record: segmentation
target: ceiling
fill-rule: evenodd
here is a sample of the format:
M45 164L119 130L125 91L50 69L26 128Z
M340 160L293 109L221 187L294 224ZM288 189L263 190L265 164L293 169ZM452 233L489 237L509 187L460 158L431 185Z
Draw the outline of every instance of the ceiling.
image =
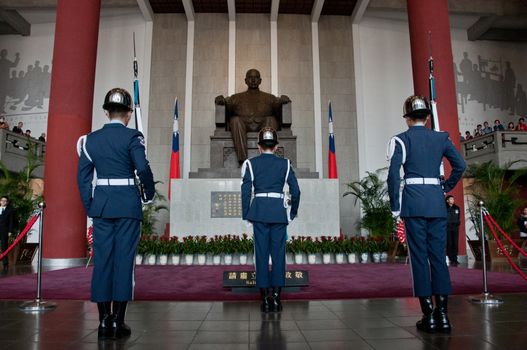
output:
M456 15L467 16L474 18L473 23L466 29L469 40L515 41L527 42L527 0L448 0L450 13ZM11 34L30 35L31 19L24 18L19 12L23 13L45 10L52 11L56 6L58 0L0 0L0 34ZM112 10L119 11L130 11L138 9L138 1L149 1L154 13L185 13L182 0L101 0L102 13ZM378 12L392 14L406 14L406 0L361 0L369 2L367 13ZM299 14L308 15L312 13L316 0L279 0L278 14ZM350 16L358 0L323 0L321 15ZM270 13L273 0L234 0L236 13ZM195 13L228 13L227 0L191 0Z
M235 0L235 7L236 13L271 13L271 8L272 0ZM280 0L279 5L279 13L292 14L311 14L315 0ZM325 0L322 11L322 15L339 15L350 16L357 0ZM192 0L195 13L228 13L227 1L215 0ZM150 0L151 7L155 13L183 13L184 9L181 0Z

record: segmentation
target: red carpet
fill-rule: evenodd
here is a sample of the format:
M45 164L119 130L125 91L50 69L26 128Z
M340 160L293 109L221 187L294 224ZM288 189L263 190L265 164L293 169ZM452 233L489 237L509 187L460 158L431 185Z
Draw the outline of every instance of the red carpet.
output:
M354 264L350 265L290 265L291 269L309 270L310 285L297 292L284 294L284 299L340 299L361 298L406 297L412 296L410 265L396 264ZM256 294L248 294L232 293L229 289L222 289L222 274L224 270L247 270L252 266L137 266L136 275L135 300L201 301L253 300L258 298ZM73 299L88 300L92 268L81 267L42 273L42 299ZM36 274L0 278L0 299L34 299L36 295ZM457 267L450 269L453 287L453 294L478 294L482 292L482 271ZM527 282L516 274L501 272L488 272L488 288L490 293L517 292L527 292Z

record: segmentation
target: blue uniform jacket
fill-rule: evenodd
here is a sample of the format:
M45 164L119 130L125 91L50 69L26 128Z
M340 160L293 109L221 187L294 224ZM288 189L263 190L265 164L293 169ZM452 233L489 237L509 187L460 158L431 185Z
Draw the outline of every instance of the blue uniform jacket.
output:
M144 187L146 199L153 199L155 192L153 175L145 155L144 137L139 131L128 128L119 123L110 123L105 125L100 129L87 135L85 146L91 162L83 151L81 153L78 165L78 186L81 199L89 217L102 218L131 218L143 220L140 192L137 186L96 186L94 192L92 188L92 181L95 169L99 179L120 179L135 178L134 171L135 169Z
M254 176L254 180L251 179L251 173L249 169L245 170L241 187L242 211L242 219L254 222L277 223L288 223L287 211L284 205L284 200L280 198L256 197L251 201L253 185L254 187L254 193L283 193L288 165L288 160L278 157L273 154L264 153L245 162L250 162ZM297 215L300 199L300 191L294 171L291 165L287 181L291 198L291 203L290 220L294 219Z
M399 142L395 142L395 149L391 157L387 182L391 208L395 212L400 211L400 217L447 217L444 193L451 191L461 178L466 167L465 162L449 138L448 133L444 132L436 132L423 126L412 126L407 131L395 136L404 143L404 151ZM443 182L443 186L426 184L414 185L405 185L402 194L402 204L400 204L399 192L401 180L400 175L400 166L404 167L404 178L440 178L440 166L443 156L447 158L452 168L450 176ZM403 165L403 157L407 158Z

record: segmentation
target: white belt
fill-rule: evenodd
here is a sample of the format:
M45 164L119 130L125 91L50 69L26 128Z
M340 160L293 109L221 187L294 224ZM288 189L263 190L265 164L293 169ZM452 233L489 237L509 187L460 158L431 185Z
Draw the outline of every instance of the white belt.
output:
M409 178L405 179L405 184L410 185L416 185L414 184L423 185L440 185L440 180L436 178Z
M128 179L97 179L96 184L96 185L101 186L131 186L135 185L135 179L131 178L126 178Z
M262 197L279 198L284 198L284 194L282 193L268 192L270 193L259 193L255 194L255 197Z

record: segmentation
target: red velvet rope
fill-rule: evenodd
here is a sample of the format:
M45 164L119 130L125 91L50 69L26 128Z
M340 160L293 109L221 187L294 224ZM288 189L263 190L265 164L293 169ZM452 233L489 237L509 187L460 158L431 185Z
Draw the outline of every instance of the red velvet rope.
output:
M28 222L23 230L18 236L8 249L0 255L0 260L1 260L19 243L29 231L34 224L37 220L40 215L40 212L29 219Z
M504 237L523 255L527 257L527 252L524 251L510 238L496 222L490 214L486 211L485 217L489 216L488 217L489 219Z
M513 269L517 271L523 279L527 281L527 275L521 271L517 265L513 262L509 254L505 249L503 245L500 241L488 217L489 216L490 216L487 212L487 214L483 216L488 225L491 231L491 232L495 239L498 246L501 250L505 256L510 265L514 268Z

